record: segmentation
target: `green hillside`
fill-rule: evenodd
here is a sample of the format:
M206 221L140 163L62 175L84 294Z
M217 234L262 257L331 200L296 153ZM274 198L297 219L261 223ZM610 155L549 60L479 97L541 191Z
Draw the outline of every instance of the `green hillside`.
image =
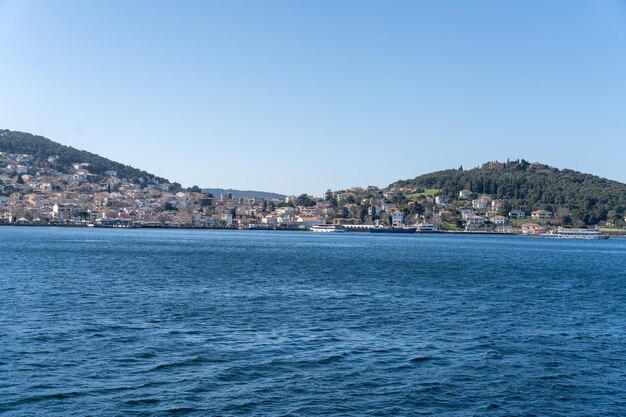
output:
M539 164L531 164L523 159L506 163L497 168L490 168L488 163L481 167L468 170L445 170L422 175L410 180L398 181L390 186L395 187L411 187L417 189L440 189L442 194L447 195L452 199L456 198L460 190L467 189L478 194L487 194L507 201L513 206L523 206L529 209L547 209L553 211L568 211L570 216L587 224L595 224L601 221L616 221L624 218L626 207L626 184L592 175L566 169L558 169Z
M61 172L71 172L73 163L80 163L85 162L90 164L89 171L95 174L102 175L107 171L116 171L119 177L138 183L142 181L148 183L169 183L168 180L129 166L111 160L89 152L62 145L44 137L21 132L6 130L0 130L0 152L32 155L36 164L40 166L47 166ZM50 156L59 156L54 162L47 161Z

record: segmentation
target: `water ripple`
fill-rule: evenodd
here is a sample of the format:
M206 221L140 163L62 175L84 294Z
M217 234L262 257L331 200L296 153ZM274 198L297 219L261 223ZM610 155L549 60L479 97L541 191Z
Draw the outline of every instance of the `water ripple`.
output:
M626 240L587 242L483 236L377 236L354 234L324 236L302 233L285 233L161 230L97 230L0 227L0 413L9 416L35 415L170 416L312 416L341 415L364 416L624 416L626 408Z

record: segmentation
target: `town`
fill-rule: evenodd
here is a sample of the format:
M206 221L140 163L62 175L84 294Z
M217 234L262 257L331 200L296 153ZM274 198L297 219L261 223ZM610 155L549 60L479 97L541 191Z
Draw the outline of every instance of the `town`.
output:
M0 224L117 227L225 228L240 229L307 230L320 225L339 225L348 230L366 230L370 227L402 228L411 225L431 225L433 231L539 234L545 234L564 224L568 212L550 207L513 207L508 201L477 194L468 189L460 190L455 196L443 195L436 189L357 187L344 190L328 190L322 197L303 195L280 198L240 197L203 193L198 186L186 189L175 183L152 181L132 182L118 176L117 171L105 171L103 175L90 172L90 164L78 161L72 164L71 172L60 172L41 164L33 164L31 155L0 152ZM498 169L500 163L492 160L486 168ZM47 162L53 163L58 156L50 155Z

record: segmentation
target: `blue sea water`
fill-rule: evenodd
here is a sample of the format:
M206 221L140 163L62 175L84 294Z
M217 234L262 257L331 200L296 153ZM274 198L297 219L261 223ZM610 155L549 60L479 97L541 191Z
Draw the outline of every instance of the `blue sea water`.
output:
M626 416L626 240L586 241L504 236L322 234L299 232L152 230L0 227L0 414L10 416L167 416L172 415L215 416Z

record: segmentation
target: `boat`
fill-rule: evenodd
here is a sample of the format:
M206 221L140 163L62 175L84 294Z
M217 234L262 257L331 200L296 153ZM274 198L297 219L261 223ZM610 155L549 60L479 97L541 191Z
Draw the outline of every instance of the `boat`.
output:
M433 233L438 231L435 225L434 224L426 223L420 223L415 225L417 234L418 233Z
M341 226L337 225L313 225L310 229L311 231L316 232L326 232L324 233L333 232L346 232L346 229Z
M608 239L608 236L596 229L580 229L558 228L557 234L556 234L558 238L583 239Z
M417 229L416 227L384 227L376 226L378 227L373 227L369 228L369 232L372 233L415 233Z

